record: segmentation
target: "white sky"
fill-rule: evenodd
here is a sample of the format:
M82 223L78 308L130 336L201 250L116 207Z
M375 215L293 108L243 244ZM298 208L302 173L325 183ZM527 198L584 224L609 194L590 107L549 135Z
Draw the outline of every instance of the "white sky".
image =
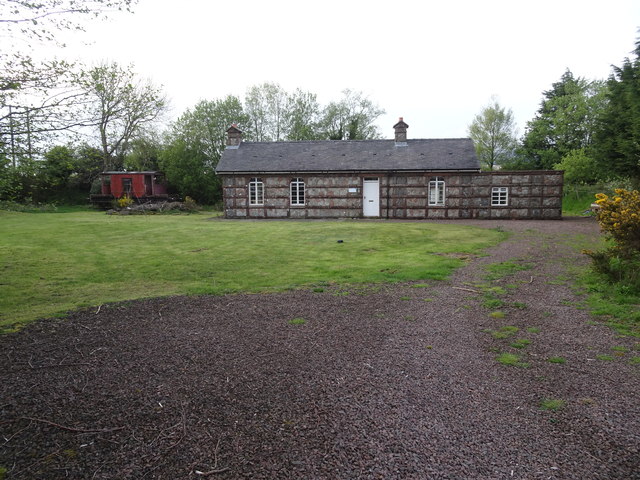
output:
M88 25L87 33L70 37L64 54L94 64L107 60L134 64L136 72L163 86L172 103L174 118L200 100L220 98L232 93L242 99L248 87L268 81L279 83L287 92L299 89L316 93L321 104L339 99L344 88L361 91L388 112L377 122L385 139L393 136L392 126L401 115L409 125L408 138L464 137L474 116L496 95L500 104L513 110L521 135L540 104L543 94L568 68L577 76L604 80L611 72L611 65L620 65L625 57L631 57L640 25L640 2L636 0L504 0L386 0L325 0L311 3L300 0L246 0L234 2L214 0L140 0L133 14L117 14L108 21ZM87 47L82 41L94 41Z

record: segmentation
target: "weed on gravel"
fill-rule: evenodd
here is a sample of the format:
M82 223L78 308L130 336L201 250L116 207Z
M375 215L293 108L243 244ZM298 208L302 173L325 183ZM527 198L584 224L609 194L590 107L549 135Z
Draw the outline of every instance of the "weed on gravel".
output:
M519 331L519 327L507 325L502 327L496 331L488 330L488 332L496 339L505 339L510 337L514 335Z
M482 304L483 307L489 309L494 309L499 308L505 305L505 301L489 293L485 293L483 297L484 298Z
M614 357L610 355L606 354L598 354L600 355L596 355L596 359L602 361L613 361L614 359Z
M631 350L627 347L623 346L615 346L610 349L614 351L614 352L618 352L625 353L629 352Z
M566 359L564 357L558 356L552 356L547 359L548 362L551 363L558 364L562 364L566 363Z
M516 340L512 343L509 345L513 348L522 349L526 347L531 344L531 340L523 338L521 338Z
M500 364L508 366L512 366L522 368L528 368L531 364L522 361L520 356L515 354L509 353L502 353L495 358Z
M540 401L540 407L542 410L555 411L562 409L565 405L565 401L561 399L545 398Z
M532 269L533 265L529 263L520 263L517 259L508 261L491 264L484 266L488 273L486 277L488 281L495 281L514 274L518 272Z

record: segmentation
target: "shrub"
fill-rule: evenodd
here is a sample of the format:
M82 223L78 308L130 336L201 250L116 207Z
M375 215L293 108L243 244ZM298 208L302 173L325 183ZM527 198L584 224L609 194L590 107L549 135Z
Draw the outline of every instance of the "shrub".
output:
M130 207L133 203L133 199L128 196L129 195L124 195L124 196L118 199L117 202L118 207L122 209Z
M591 257L595 271L604 275L611 281L617 283L628 293L640 292L640 253L635 253L626 252L616 247L613 247L605 250L593 252L586 249L585 253Z
M183 208L185 211L194 212L200 209L197 203L194 199L187 195L184 199L183 204Z
M28 202L24 203L20 203L12 201L0 201L0 210L8 211L21 212L54 212L58 210L55 204L43 204Z
M636 190L630 191L623 189L615 189L615 196L611 197L601 193L596 195L596 202L600 207L597 214L597 218L602 231L606 233L615 243L617 247L625 251L629 250L635 252L640 252L640 192Z
M584 253L591 257L594 269L609 278L610 281L618 283L626 287L630 291L640 292L640 192L636 190L630 191L623 189L616 189L613 197L600 193L596 195L596 202L600 208L597 213L597 219L603 232L613 242L613 246L605 250L597 251L585 250Z

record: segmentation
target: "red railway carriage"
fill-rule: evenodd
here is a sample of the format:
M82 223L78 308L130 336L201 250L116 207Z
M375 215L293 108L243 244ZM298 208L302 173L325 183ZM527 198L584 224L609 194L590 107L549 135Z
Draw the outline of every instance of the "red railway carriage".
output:
M109 206L113 200L126 196L133 199L138 202L166 200L168 197L166 184L163 173L156 171L124 172L121 171L101 172L101 194L91 195L92 203L103 206Z

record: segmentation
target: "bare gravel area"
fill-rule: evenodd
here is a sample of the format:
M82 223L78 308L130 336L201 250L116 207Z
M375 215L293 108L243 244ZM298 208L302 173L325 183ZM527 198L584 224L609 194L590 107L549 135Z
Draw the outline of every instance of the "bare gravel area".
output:
M465 223L513 231L512 237L483 256L471 259L447 281L379 286L325 287L323 291L302 290L276 294L164 298L91 308L64 319L39 321L18 333L1 337L0 462L8 479L546 479L640 479L640 368L630 360L638 354L638 341L595 323L571 288L571 266L588 263L576 246L582 239L599 235L594 220L572 218L561 221L482 221ZM506 262L523 268L491 277L487 266ZM516 365L502 365L496 358L505 353L519 356ZM544 409L545 400L557 400L556 409ZM497 297L503 304L488 308L486 301ZM555 356L565 363L549 362Z

